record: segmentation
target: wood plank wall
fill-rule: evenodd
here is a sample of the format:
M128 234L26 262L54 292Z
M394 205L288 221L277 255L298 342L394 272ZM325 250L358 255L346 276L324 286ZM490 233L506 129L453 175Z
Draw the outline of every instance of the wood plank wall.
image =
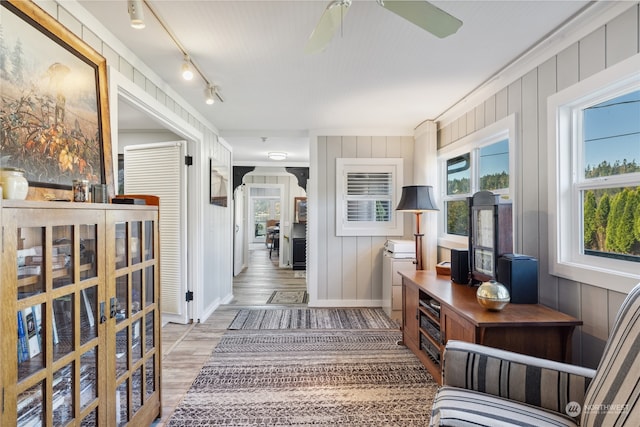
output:
M319 136L318 141L318 190L317 219L319 217L317 250L318 257L317 290L318 306L380 306L382 298L382 249L387 238L413 239L412 223L410 219L404 219L404 236L368 236L346 237L336 236L336 190L336 158L403 158L404 185L412 185L414 141L413 136Z
M194 165L193 177L203 183L194 186L204 200L208 200L209 160L212 157L222 162L231 170L231 152L226 145L219 141L217 129L185 101L140 60L134 56L124 43L116 38L94 17L89 14L78 3L70 2L36 0L37 5L43 9L107 59L107 64L147 93L156 103L155 107L162 106L168 109L176 122L181 120L187 123L196 132L202 133L202 139L195 144L197 152L192 154L198 163ZM202 206L202 212L195 214L188 228L192 236L199 235L197 245L201 261L194 261L194 268L191 273L193 287L202 287L202 294L197 297L198 306L194 310L194 319L204 320L224 301L232 295L233 260L232 239L232 208L224 208L206 203ZM117 110L117 102L111 102L111 110ZM117 94L109 93L111 101L117 99Z
M574 336L574 358L576 363L595 368L601 357L610 328L625 295L598 287L550 276L547 243L548 230L547 217L549 213L547 198L547 100L549 96L640 52L639 7L637 3L630 5L628 10L605 25L597 28L583 38L534 68L469 111L439 129L438 136L439 149L515 112L520 135L519 160L520 167L516 181L517 200L516 213L522 217L516 232L518 245L515 250L538 258L540 262L540 302L582 319L584 324Z

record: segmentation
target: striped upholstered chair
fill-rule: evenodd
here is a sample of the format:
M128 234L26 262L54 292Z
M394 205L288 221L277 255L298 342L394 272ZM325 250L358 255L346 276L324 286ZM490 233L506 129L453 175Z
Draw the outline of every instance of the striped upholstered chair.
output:
M530 426L534 427L553 426L622 426L635 427L640 425L640 283L628 295L618 313L603 355L597 370L560 363L458 341L448 341L443 357L443 385L436 395L432 409L431 426Z

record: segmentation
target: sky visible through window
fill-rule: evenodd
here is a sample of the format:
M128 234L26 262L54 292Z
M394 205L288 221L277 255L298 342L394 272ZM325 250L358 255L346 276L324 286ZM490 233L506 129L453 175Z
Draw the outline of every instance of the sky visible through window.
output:
M479 149L480 151L480 176L503 173L508 174L509 172L509 139L505 139Z
M625 162L640 165L640 89L590 107L584 110L584 138L585 146L584 157L585 169L589 167L594 168L605 161L610 165Z

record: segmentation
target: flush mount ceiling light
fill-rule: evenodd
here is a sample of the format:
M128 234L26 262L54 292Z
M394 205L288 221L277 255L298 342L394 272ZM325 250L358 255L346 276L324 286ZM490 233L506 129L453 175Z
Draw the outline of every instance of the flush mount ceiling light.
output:
M189 57L186 55L184 55L184 60L181 68L182 78L188 81L193 79L193 71L191 70L190 61Z
M137 29L141 29L145 28L143 8L143 0L128 0L128 11L130 18L130 24L132 28Z
M205 88L205 102L207 105L211 105L215 103L215 88L210 85Z
M269 152L268 155L269 159L274 160L285 160L287 157L287 153L283 152Z

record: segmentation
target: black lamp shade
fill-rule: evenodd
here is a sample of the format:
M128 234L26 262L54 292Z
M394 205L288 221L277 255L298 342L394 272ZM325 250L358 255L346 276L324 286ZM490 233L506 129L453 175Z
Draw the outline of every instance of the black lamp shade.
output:
M433 193L433 186L418 185L413 186L403 186L401 198L396 210L401 211L411 211L416 212L430 210L438 210Z

